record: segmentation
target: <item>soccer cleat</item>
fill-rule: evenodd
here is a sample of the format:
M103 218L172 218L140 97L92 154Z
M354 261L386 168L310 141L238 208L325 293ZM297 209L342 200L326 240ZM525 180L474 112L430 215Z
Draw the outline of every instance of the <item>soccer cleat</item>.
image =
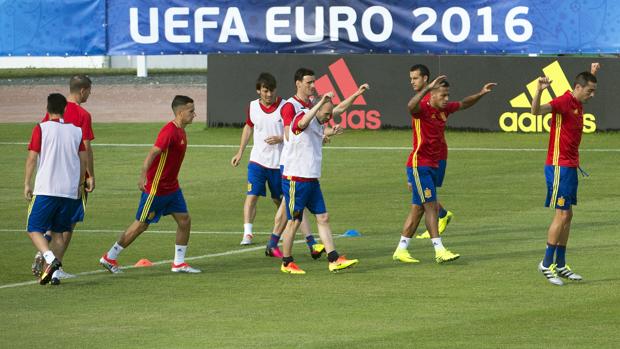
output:
M406 263L419 263L420 261L416 259L411 256L407 249L401 248L397 248L394 253L393 255L393 259L394 261L398 261Z
M118 265L117 261L112 259L107 258L107 253L100 258L99 263L107 270L111 273L114 274L120 273L122 272Z
M57 278L53 277L50 282L51 285L60 285L61 282L59 278Z
M281 265L281 269L280 267L281 272L289 274L297 275L301 275L306 274L306 272L297 266L294 262L290 262L286 267L283 262Z
M75 278L76 276L74 274L66 273L62 267L57 270L55 277L57 277L59 279L64 279Z
M458 254L452 253L452 252L444 248L443 249L437 250L436 249L435 255L435 259L437 263L441 263L453 261L459 258L461 256Z
M53 274L62 266L62 263L56 257L52 262L51 264L47 265L47 266L41 274L41 276L39 282L42 285L49 283L52 278Z
M447 211L447 213L445 217L441 218L438 219L438 232L440 236L445 230L447 226L450 222L453 216L453 214L451 211ZM430 234L427 229L425 232L420 234L415 237L418 239L430 239Z
M282 258L283 256L283 255L280 249L277 246L273 248L266 247L265 254L265 255L269 257Z
M40 251L35 254L33 262L31 268L33 275L38 278L40 277L43 270L44 263L44 259L42 254Z
M558 266L554 264L557 275L563 278L565 278L572 281L582 281L582 276L573 272L567 263L564 267L561 268L557 267Z
M333 272L337 272L351 267L358 263L360 261L357 259L352 259L350 260L345 258L345 256L341 256L334 262L329 262L328 269L329 267L329 271Z
M555 264L553 264L548 268L543 266L542 261L541 261L538 266L538 270L545 276L550 283L554 285L561 286L565 283L559 278L556 272Z
M253 235L251 234L244 234L242 241L241 240L240 245L251 245L252 243Z
M194 268L187 264L188 263L174 264L173 262L171 269L172 272L179 273L199 273L203 272L200 269Z
M310 249L311 257L316 260L317 259L319 259L325 251L325 246L322 244L316 243L315 245L314 243Z
M425 232L420 234L416 235L416 239L430 239L430 234L427 229Z

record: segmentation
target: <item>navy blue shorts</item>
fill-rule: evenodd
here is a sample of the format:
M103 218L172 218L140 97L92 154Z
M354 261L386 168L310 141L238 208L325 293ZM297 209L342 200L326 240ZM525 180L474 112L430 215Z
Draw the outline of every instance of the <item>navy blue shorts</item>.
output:
M296 181L283 178L282 181L282 185L287 206L286 210L288 220L302 220L304 208L308 208L309 211L314 214L322 214L327 212L320 185L318 180L308 181Z
M147 194L143 192L136 215L136 220L149 224L153 223L157 223L162 215L168 215L172 213L186 213L188 212L186 203L181 188L170 194L160 196Z
M437 168L422 166L423 167L406 167L408 181L412 186L412 203L421 206L425 203L432 202L437 200L436 188L437 176Z
M268 184L272 199L280 199L282 195L281 173L279 169L270 169L253 162L249 162L248 167L248 186L247 195L266 196L266 184Z
M27 232L36 232L43 233L50 231L57 233L68 232L72 231L72 216L76 209L76 199L42 195L35 195L30 204L28 212L27 227Z
M577 205L577 191L578 185L577 168L560 166L546 165L545 168L545 173L547 188L547 195L545 205L545 207L552 207L563 210L569 210L572 205Z
M443 183L446 171L447 164L447 160L445 159L443 160L439 160L439 166L437 170L437 176L436 187L441 187Z
M76 198L73 207L74 205L74 212L71 219L72 223L75 223L82 222L84 218L86 209L87 199L88 193L84 190L82 190L82 198L77 199Z

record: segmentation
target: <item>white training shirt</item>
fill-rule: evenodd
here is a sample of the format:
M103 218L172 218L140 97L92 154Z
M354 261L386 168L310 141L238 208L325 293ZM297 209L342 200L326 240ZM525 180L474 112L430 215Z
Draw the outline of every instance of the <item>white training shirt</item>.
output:
M280 115L280 109L286 103L281 99L276 102L277 106L274 110L268 113L261 107L259 99L250 102L249 110L249 118L253 126L253 145L250 157L250 161L258 164L264 167L272 169L279 169L280 160L283 143L280 143L271 145L265 142L265 139L272 136L278 136L283 137L284 130L283 121Z
M285 104L288 103L292 104L294 108L294 114L297 115L302 109L306 108L302 103L293 96L288 99ZM283 142L283 148L281 152L280 161L280 165L281 165L286 167L285 161L288 156L289 149L288 148L288 141L285 136ZM310 102L312 105L312 100Z
M321 178L322 154L322 147L324 131L324 125L320 124L316 118L313 118L306 128L302 130L296 130L296 125L309 110L303 108L294 118L289 131L288 157L283 175L286 177L317 178Z
M39 124L41 131L41 147L38 159L38 165L33 195L43 195L76 199L79 197L80 164L79 151L82 140L82 130L72 124L66 124L61 119L61 122L49 121L43 122Z

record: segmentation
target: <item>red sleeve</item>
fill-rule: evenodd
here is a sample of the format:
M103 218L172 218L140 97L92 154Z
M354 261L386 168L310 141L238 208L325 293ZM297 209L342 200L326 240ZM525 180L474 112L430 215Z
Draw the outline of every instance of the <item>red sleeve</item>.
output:
M165 151L169 146L172 141L173 135L172 128L167 125L166 125L159 133L154 145L163 151Z
M92 124L91 115L87 112L86 111L83 115L83 122L81 126L82 132L82 139L90 141L94 140L94 134L92 128Z
M33 151L40 153L41 149L42 132L39 124L37 124L33 129L30 142L28 146L28 150Z
M250 114L249 109L250 111L249 105L246 110L246 125L251 126L249 127L254 127L254 125L252 121L251 122Z
M297 135L304 131L304 129L299 127L299 123L302 118L304 117L305 113L306 112L300 111L300 113L296 115L293 119L292 124L292 132Z
M551 100L549 103L551 105L552 109L552 111L556 112L561 113L564 111L564 105L565 105L563 96L561 96Z
M460 109L461 103L459 102L449 102L444 110L449 114L451 114L459 110Z
M290 126L292 121L295 116L295 111L294 106L290 103L286 103L281 109L280 114L281 112L281 117L283 121L285 127Z
M419 108L418 112L413 113L410 115L414 118L418 119L427 112L428 107L428 103L425 101L423 101L419 103Z

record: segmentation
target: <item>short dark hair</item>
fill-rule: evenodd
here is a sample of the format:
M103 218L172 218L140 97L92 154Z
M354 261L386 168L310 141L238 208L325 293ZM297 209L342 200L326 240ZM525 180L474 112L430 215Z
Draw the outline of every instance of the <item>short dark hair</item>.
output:
M450 87L450 85L448 81L446 80L444 80L440 82L437 87Z
M303 77L306 76L313 76L316 74L311 69L305 68L301 67L303 68L299 68L295 73L294 78L295 82L298 81L303 81Z
M430 78L430 71L427 66L426 66L422 64L415 64L410 68L410 72L417 71L419 71L422 76L426 76Z
M47 101L47 113L52 114L63 115L67 104L67 100L62 94L58 93L53 93L48 96Z
M187 96L181 95L176 95L173 100L171 105L173 112L177 113L176 112L179 107L184 106L190 103L194 103L193 99Z
M72 76L69 83L71 93L77 93L81 91L81 89L85 88L89 88L92 86L92 82L90 78L88 76L81 74L80 74Z
M583 87L587 86L588 82L597 83L597 80L595 75L589 72L585 71L580 73L575 77L575 78L573 86L579 85Z
M277 87L277 85L275 77L271 74L267 72L262 72L259 76L256 81L256 90L259 90L264 87L271 91L274 91Z

